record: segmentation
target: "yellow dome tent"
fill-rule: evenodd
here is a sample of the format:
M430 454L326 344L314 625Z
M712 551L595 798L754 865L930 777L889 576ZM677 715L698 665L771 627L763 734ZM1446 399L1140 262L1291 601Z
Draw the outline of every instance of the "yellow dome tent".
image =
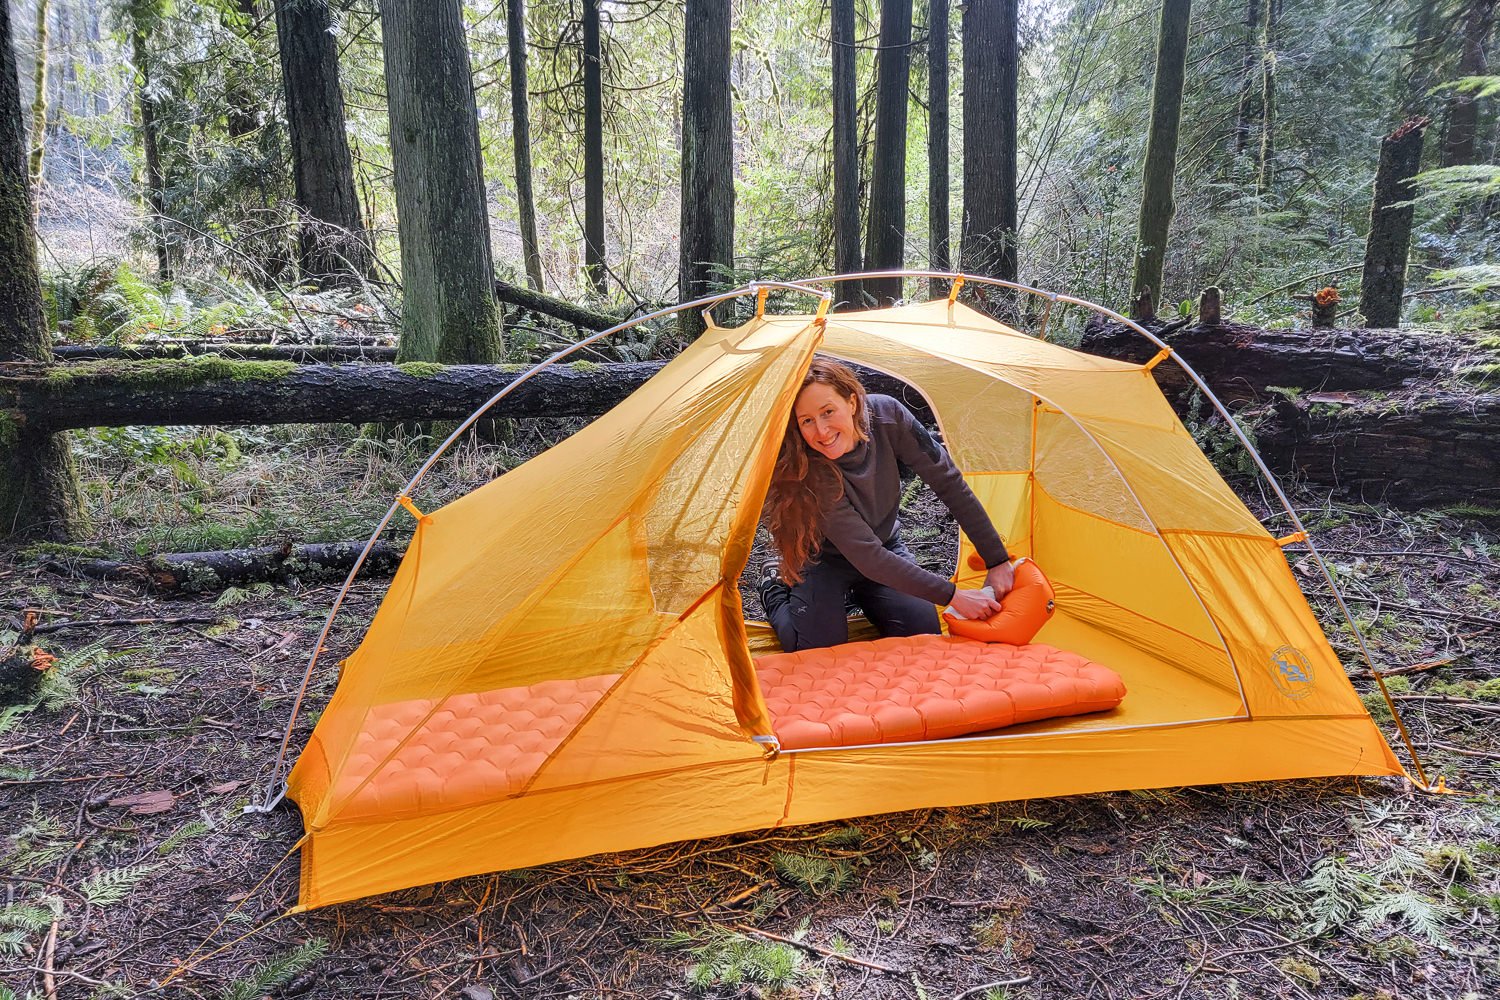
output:
M678 840L901 810L1098 791L1330 775L1399 775L1405 773L1357 696L1297 586L1280 546L1209 464L1143 365L1098 358L1024 335L951 300L826 316L761 315L740 327L711 327L632 396L570 438L466 496L425 514L402 498L419 522L401 567L287 782L305 817L300 905L303 909L435 881ZM801 377L816 351L902 378L926 397L950 452L1016 556L1032 556L1054 582L1058 610L1036 639L1113 667L1130 692L1117 710L932 742L778 752L752 660L772 642L765 627L745 624L736 584L747 563L771 469ZM977 572L958 570L960 586L977 585Z

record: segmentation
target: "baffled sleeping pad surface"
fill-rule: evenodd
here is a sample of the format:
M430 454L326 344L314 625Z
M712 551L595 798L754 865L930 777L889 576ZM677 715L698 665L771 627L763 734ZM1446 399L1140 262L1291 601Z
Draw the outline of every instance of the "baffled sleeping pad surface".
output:
M851 643L831 648L760 657L756 664L780 742L787 749L939 739L1052 717L1106 710L1117 706L1126 691L1116 673L1078 655L1040 644L1017 646L932 635ZM620 676L610 674L482 692L377 705L368 714L334 794L348 800L344 818L386 817L452 809L517 794Z
M779 741L784 749L859 745L941 739L1037 720L1115 709L1125 695L1124 683L1114 671L1079 655L1042 644L1013 645L934 635L890 638L760 657L755 662Z
M453 695L441 700L420 699L374 706L365 721L334 794L354 796L345 817L386 816L447 809L505 797L520 791L549 756L620 676L611 674L475 693Z

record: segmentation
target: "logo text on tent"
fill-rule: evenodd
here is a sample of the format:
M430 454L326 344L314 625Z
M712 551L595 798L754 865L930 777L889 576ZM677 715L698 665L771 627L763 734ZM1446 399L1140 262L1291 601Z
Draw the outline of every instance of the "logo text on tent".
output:
M1280 692L1291 700L1299 700L1305 697L1311 692L1314 682L1312 667L1303 652L1292 645L1284 645L1271 654L1272 675Z

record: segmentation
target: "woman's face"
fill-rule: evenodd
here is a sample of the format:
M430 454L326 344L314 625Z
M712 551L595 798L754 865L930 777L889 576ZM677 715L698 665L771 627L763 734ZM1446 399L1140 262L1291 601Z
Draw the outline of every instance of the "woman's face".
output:
M829 459L837 459L852 450L858 442L855 429L855 414L854 399L841 396L834 388L822 383L812 383L800 391L794 405L794 416L801 435L810 448Z

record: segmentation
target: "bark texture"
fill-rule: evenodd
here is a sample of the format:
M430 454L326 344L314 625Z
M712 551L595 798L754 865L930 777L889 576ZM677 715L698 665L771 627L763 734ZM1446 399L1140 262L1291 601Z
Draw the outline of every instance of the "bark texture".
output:
M603 102L600 0L583 0L584 169L585 207L585 271L595 294L604 295L607 289L605 242L603 133Z
M173 279L173 269L165 218L165 182L160 153L155 104L151 91L151 63L148 42L148 29L141 15L136 15L131 31L132 57L134 62L137 105L145 171L146 205L150 215L159 279L164 282Z
M1411 181L1420 168L1424 131L1429 122L1425 117L1407 121L1382 141L1375 179L1369 231L1364 261L1359 311L1369 327L1392 327L1399 323L1409 250L1414 207L1411 203L1414 193Z
M964 203L961 236L962 269L969 273L1015 281L1018 274L1017 243L1017 146L1018 0L972 0L964 7L963 26Z
M731 0L687 0L685 12L685 57L682 126L679 296L683 302L699 298L722 286L734 255L735 206L730 77ZM695 337L705 328L698 309L678 312L679 329L686 337Z
M404 294L400 350L403 359L482 364L499 360L502 351L477 121L460 0L380 0Z
M495 294L501 301L530 311L548 315L580 328L594 330L603 330L621 323L623 318L616 314L590 309L557 297L505 282L497 279L495 283Z
M1500 449L1494 448L1494 429L1500 422L1500 393L1439 392L1402 394L1375 399L1326 399L1316 394L1296 400L1280 400L1254 422L1258 449L1272 467L1320 484L1338 487L1365 498L1407 506L1464 503L1493 507L1500 503Z
M28 159L28 171L32 192L32 215L34 220L38 217L40 209L40 197L44 176L43 172L48 104L47 98L49 61L47 52L49 41L48 22L49 0L36 0L35 33L35 57L33 77L34 95L31 110L31 146Z
M156 590L171 592L210 592L262 582L343 580L362 550L364 543L350 541L257 547L250 549L158 554L139 561L100 559L49 560L46 568L63 575L138 582ZM400 563L405 547L399 542L376 541L360 572L374 577L391 576Z
M946 271L950 268L949 111L949 57L949 0L929 0L928 13L928 173L929 257L931 270ZM947 283L940 279L931 279L928 293L934 298L947 293Z
M1262 196L1269 193L1274 185L1275 177L1275 162L1276 82L1275 78L1277 59L1275 48L1276 32L1276 23L1280 13L1281 0L1265 0L1262 22L1261 101L1261 140L1257 189Z
M912 13L912 0L882 0L879 45L876 67L877 85L875 130L864 262L866 270L900 269L903 265L905 229L905 166ZM901 278L873 278L864 280L862 288L882 306L902 297Z
M833 224L835 271L841 274L855 273L863 269L860 236L858 127L856 117L856 69L855 0L831 0L833 131ZM860 285L852 282L841 285L845 299L860 302Z
M1363 390L1398 389L1414 383L1469 377L1491 366L1500 366L1500 352L1456 336L1389 329L1330 329L1313 332L1299 329L1263 329L1236 323L1185 326L1167 333L1159 324L1156 333L1222 397L1232 399L1257 398L1270 386L1312 389ZM1087 352L1142 364L1158 352L1154 344L1122 324L1096 323L1087 326L1079 348ZM1185 388L1189 382L1175 363L1166 360L1153 370L1164 388Z
M1472 94L1453 93L1446 99L1447 123L1441 154L1441 165L1445 167L1477 163L1476 142L1479 109ZM1469 0L1464 22L1458 77L1482 76L1487 72L1485 46L1495 22L1497 0Z
M0 407L26 426L41 429L164 424L219 425L337 422L354 423L463 418L518 377L520 367L352 364L300 366L286 363L238 362L206 357L186 360L139 363L119 362L52 366L30 363L0 364ZM660 362L553 366L530 379L490 411L496 418L514 418L599 415L641 386L664 365ZM861 368L868 389L898 396L919 410L922 398L891 377Z
M296 199L300 215L299 262L304 276L319 283L349 283L370 271L371 257L362 223L346 131L344 106L338 60L338 39L331 33L332 17L327 0L274 0Z
M62 345L53 347L53 358L60 362L74 363L103 360L140 361L182 359L200 356L215 356L233 360L282 361L297 363L343 363L359 361L390 363L396 360L397 349L393 347L353 344L290 345L284 344L239 344L195 341L179 343L135 344L128 346L100 345Z
M9 6L0 4L0 361L49 362L51 340L44 322L27 165L27 148ZM67 537L82 527L77 482L65 435L47 433L30 425L0 402L0 537L16 534Z
M535 206L532 188L532 171L525 20L525 0L507 0L507 53L509 62L515 170L519 220L525 268L532 290L540 292L544 290Z
M1143 170L1143 191L1139 216L1132 300L1149 287L1155 294L1157 301L1166 301L1162 288L1166 245L1175 208L1173 192L1192 0L1165 0L1161 13L1151 119Z

